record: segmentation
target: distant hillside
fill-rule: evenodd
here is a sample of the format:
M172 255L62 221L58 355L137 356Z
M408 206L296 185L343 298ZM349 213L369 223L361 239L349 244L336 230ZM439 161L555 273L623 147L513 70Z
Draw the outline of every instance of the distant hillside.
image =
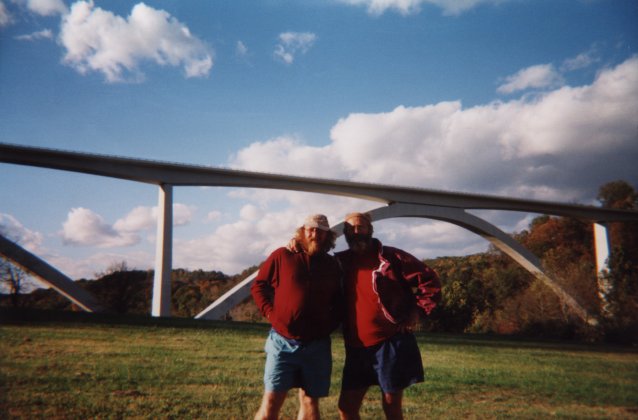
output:
M109 313L120 314L134 314L145 315L151 312L153 271L131 270L133 271L118 271L103 276L96 280L78 280L77 283L93 294ZM176 317L193 317L204 309L220 296L257 269L257 267L251 267L239 275L229 276L217 271L189 271L181 269L172 272L172 315ZM20 295L19 306L37 309L79 310L73 303L52 289L36 289L32 293ZM250 298L245 304L240 305L228 314L228 319L235 319L234 314L244 320L253 320L261 318ZM0 306L11 306L12 302L9 295L0 295Z

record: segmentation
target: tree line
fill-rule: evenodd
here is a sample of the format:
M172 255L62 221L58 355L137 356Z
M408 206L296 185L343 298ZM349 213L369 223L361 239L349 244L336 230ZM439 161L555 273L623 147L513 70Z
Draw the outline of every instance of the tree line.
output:
M595 262L592 224L571 218L539 216L524 231L512 233L513 237L540 259L545 271L584 308L600 320L599 327L593 328L576 317L550 289L506 255L492 247L485 252L461 257L442 257L424 261L439 274L442 284L442 303L429 318L420 320L419 329L427 331L505 334L552 338L600 340L631 343L638 340L638 223L611 223L608 228L612 247L606 274L598 275ZM153 271L129 270L124 263L113 267L96 280L77 280L79 284L93 294L110 312L122 314L149 314L152 297ZM217 271L175 269L172 273L172 315L179 317L193 317L236 284L258 269L256 265L233 277ZM0 296L0 306L18 306L42 309L77 310L72 303L53 290L38 289L28 294L13 293ZM604 184L599 190L598 199L604 208L638 209L638 192L624 180ZM263 321L252 299L248 298L226 315L226 319L241 321ZM0 268L0 275L5 282L13 281L21 275L5 263ZM601 284L607 284L605 300L601 300Z

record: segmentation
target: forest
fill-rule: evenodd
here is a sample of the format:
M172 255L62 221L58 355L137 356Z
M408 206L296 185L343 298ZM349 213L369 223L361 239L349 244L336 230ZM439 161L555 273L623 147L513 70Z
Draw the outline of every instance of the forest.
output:
M429 317L421 319L418 328L424 331L508 335L529 337L613 342L633 345L638 344L638 244L638 222L609 224L608 228L612 247L608 263L609 269L599 279L595 262L592 223L564 217L538 216L524 231L511 233L513 237L540 259L546 272L583 307L599 320L598 325L592 326L575 317L554 292L507 256L494 248L482 253L459 257L442 257L423 261L438 273L442 284L443 301ZM146 315L150 313L153 271L130 270L121 263L91 280L81 279L76 282L89 291L112 313ZM174 269L172 273L172 315L176 317L194 317L218 297L259 268L254 266L232 276L216 271ZM20 279L25 275L3 260L0 269L0 277L14 293L0 295L0 306L55 310L78 310L72 303L52 289L37 289L30 293L20 293ZM638 192L626 181L613 181L599 188L598 200L604 208L638 209ZM260 322L264 321L249 297L225 316L227 320ZM600 280L610 285L603 303L600 293Z

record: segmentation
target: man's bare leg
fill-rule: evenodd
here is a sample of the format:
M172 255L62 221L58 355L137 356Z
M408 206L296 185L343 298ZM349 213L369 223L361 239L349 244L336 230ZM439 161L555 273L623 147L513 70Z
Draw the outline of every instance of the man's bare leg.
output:
M266 391L263 396L261 406L255 416L255 420L278 420L279 412L284 402L288 392L272 392Z
M386 419L391 420L403 420L402 407L402 397L403 391L400 391L396 393L386 393L382 392L382 404Z
M338 405L341 420L360 420L359 411L368 388L360 388L362 389L348 390L341 390Z
M309 397L304 390L300 388L299 391L299 411L298 415L297 420L320 420L319 403L319 398Z

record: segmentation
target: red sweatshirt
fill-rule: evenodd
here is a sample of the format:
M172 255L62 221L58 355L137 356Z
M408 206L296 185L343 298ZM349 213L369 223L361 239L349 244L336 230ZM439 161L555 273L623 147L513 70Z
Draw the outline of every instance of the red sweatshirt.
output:
M335 258L326 254L310 256L304 252L294 253L284 248L279 248L273 252L261 266L251 288L251 293L260 312L268 319L275 330L284 337L304 341L327 337L339 325L343 312L343 300L341 286L341 270Z

